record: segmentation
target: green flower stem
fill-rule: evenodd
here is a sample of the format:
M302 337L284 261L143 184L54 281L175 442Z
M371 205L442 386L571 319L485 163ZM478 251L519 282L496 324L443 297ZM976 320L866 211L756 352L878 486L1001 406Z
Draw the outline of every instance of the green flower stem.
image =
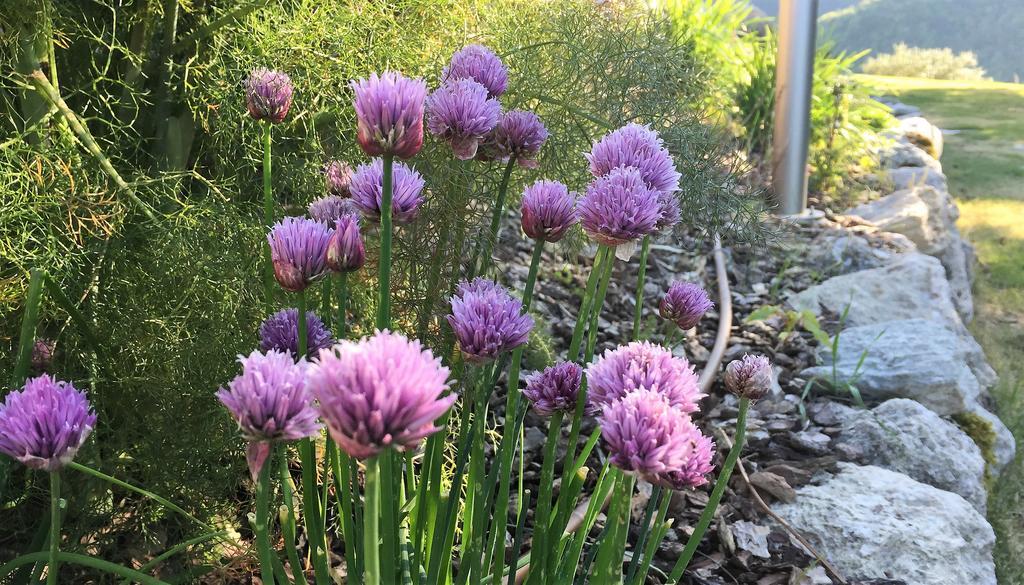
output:
M170 584L140 572L93 557L74 553L58 552L57 557L58 561L68 564L72 564L91 568L120 576L144 585L170 585ZM43 551L20 556L0 567L0 579L7 577L19 567L47 560L50 553Z
M579 353L583 338L583 333L589 321L589 317L593 304L593 298L599 281L603 273L603 267L612 249L606 246L600 245L588 279L587 286L581 304L580 312L577 318L570 344L567 359L571 361L579 360Z
M393 177L393 154L384 154L383 161L382 197L381 206L380 230L379 283L379 295L376 328L382 330L390 328L391 319L390 304L390 286L393 228L392 223Z
M284 506L283 516L281 520L283 536L287 558L291 567L294 583L300 583L304 581L301 562L299 558L295 543L297 535L296 518L294 508L294 487L288 464L287 449L282 449L282 455L279 459L279 470Z
M643 303L646 271L650 247L650 234L643 238L638 270L638 276L635 300L635 308L632 337L634 341L639 340L640 336L641 321L643 309Z
M746 419L750 401L748 398L740 398L734 443L728 454L714 486L711 495L694 531L674 567L666 583L675 583L679 582L693 556L713 518L718 505L727 485L732 471L738 459L744 443L746 428Z
M166 499L158 495L83 465L74 461L70 461L66 467L74 470L97 478L139 494L157 502L166 508L175 512L181 515L202 527L210 531L215 531L215 528L197 518L180 507Z
M12 388L20 387L24 382L28 374L35 337L45 277L45 272L40 269L31 269L30 274L30 280L25 302L25 306L19 340L17 359L11 381Z
M382 579L380 560L380 541L381 491L380 461L379 456L368 459L365 480L365 492L366 508L364 516L363 535L363 550L365 585L382 585ZM386 562L393 563L396 559L390 558Z
M505 410L506 424L511 419L514 423L512 427L505 429L499 448L499 487L494 509L490 543L484 565L486 567L491 559L503 556L498 553L503 544L504 526L507 521L511 478L511 468L519 437L520 419L517 415L521 393L519 386L521 362L526 345L514 349L509 369ZM529 312L545 242L541 240L536 240L530 266L526 281L522 300L524 311ZM499 581L504 559L500 557L492 568L495 584Z
M332 324L331 320L332 314L333 282L334 278L324 278L321 293L321 309L320 316L322 321L327 328L331 330Z
M330 460L332 469L336 495L338 499L342 528L342 534L345 550L345 557L349 567L349 573L358 583L358 577L355 571L357 552L357 538L353 518L351 472L347 454L343 453L333 442L328 445L328 456Z
M510 179L515 163L515 157L510 157L505 167L501 182L493 206L489 235L481 240L474 256L472 265L476 267L478 258L480 266L476 274L484 274L491 265L493 248L497 241L500 230L500 221L504 208Z
M467 558L467 553L477 535L476 525L473 520L484 512L480 507L483 499L484 477L484 444L483 435L487 409L488 383L498 367L497 361L486 367L481 367L479 382L473 390L474 398L471 410L467 409L464 415L469 417L472 412L472 423L473 434L480 439L471 444L466 496L463 509L461 553L462 558Z
M662 497L663 488L660 485L653 488L645 508L637 542L633 550L632 558L630 562L625 580L626 583L633 583L633 579L638 569L641 556L641 551L645 550L645 542L651 529L651 521Z
M672 499L673 492L669 490L662 493L662 500L653 524L653 530L654 532L648 540L643 552L643 559L640 565L640 569L634 580L627 585L641 585L646 582L646 578L652 564L654 555L658 547L672 523L664 521L667 515L669 505Z
M561 424L563 415L560 411L556 411L549 420L549 430L544 450L537 505L537 513L534 526L535 532L531 549L531 565L535 570L530 573L529 583L547 584L547 566L546 557L549 547L556 543L560 535L556 534L550 534L551 525L550 518L554 463L558 441L561 435Z
M342 272L335 277L338 282L336 294L338 305L336 323L336 331L337 339L341 340L347 338L347 308L349 295L348 272Z
M269 503L271 487L270 483L271 471L272 466L269 462L273 456L273 444L271 444L271 451L268 455L268 461L262 466L257 484L256 513L254 527L260 564L262 580L265 584L271 585L275 584L271 547L269 537Z
M306 292L303 290L297 293L297 347L298 351L297 359L300 359L308 354L308 338L306 312Z
M605 534L598 547L594 573L589 582L592 585L621 585L623 576L622 572L625 549L628 533L630 511L634 481L634 476L615 470L617 477L615 490L608 513Z
M60 496L61 480L59 471L52 471L50 475L50 526L49 551L47 569L47 585L55 585L58 581L59 566L58 561L59 546L61 539L61 511Z
M262 127L263 161L263 186L264 196L263 200L264 214L264 226L269 232L274 222L274 202L272 188L272 147L271 124L263 122ZM273 311L274 285L274 273L271 255L269 246L264 246L264 293L265 313L269 314Z
M597 333L599 326L599 320L608 288L611 276L614 266L614 249L611 249L607 258L608 262L604 266L602 276L594 302L594 307L590 316L590 321L588 329L588 339L584 354L582 365L588 365L592 359L596 347Z
M212 540L217 540L224 539L228 534L226 530L222 530L204 534L188 540L181 542L165 551L139 567L140 572L147 571L152 569L164 561L193 546ZM120 585L130 585L133 579L125 579Z

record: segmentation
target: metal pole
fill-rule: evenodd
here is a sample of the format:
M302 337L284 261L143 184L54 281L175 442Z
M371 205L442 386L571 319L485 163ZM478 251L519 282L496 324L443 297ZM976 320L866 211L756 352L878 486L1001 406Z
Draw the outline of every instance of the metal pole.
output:
M806 208L807 192L807 156L815 47L816 20L818 9L818 0L781 0L778 19L778 48L776 77L772 176L777 212L782 215L798 214Z

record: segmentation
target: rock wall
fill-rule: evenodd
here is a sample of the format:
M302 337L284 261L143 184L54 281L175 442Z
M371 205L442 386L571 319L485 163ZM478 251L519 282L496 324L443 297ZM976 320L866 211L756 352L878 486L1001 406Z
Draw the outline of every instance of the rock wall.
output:
M900 579L911 585L996 585L992 553L994 534L985 517L985 476L995 474L1015 456L1015 444L1009 430L990 410L989 390L997 380L982 351L965 326L973 316L971 289L974 252L956 228L958 211L938 161L942 151L942 132L912 109L898 104L894 109L911 113L901 121L895 144L881 155L889 194L846 211L849 221L890 239L890 250L853 242L854 236L833 237L827 252L842 266L841 274L789 296L788 303L796 310L809 310L827 320L845 314L835 355L827 348L818 349L821 365L804 370L799 377L844 389L854 386L874 408L864 411L844 410L834 449L849 455L834 473L823 472L776 511L824 553L848 579ZM998 441L987 465L979 446L952 421L972 415L989 423Z

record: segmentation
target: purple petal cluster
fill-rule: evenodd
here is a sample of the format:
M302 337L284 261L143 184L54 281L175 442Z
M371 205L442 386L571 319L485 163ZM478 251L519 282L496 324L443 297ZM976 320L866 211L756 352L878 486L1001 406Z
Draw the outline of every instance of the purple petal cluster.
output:
M564 184L556 181L540 180L524 189L522 199L521 218L523 231L531 238L548 242L556 242L562 239L566 233L578 220L575 197Z
M94 427L97 420L84 393L78 390L70 383L57 380L45 374L28 380L22 390L9 392L0 408L0 451L31 468L52 472L58 470L71 461Z
M655 191L670 192L678 190L681 176L677 170L670 154L655 131L645 125L631 123L606 135L593 146L591 153L586 155L592 174L596 177L605 176L617 168L632 167L639 170L646 184Z
M336 272L349 272L357 270L365 264L365 248L359 228L359 215L352 213L343 216L336 220L334 231L328 246L326 262L329 269Z
M510 295L508 290L485 278L479 277L471 281L461 283L451 301L452 313L446 317L454 331L462 352L468 361L478 363L491 361L503 352L511 350L526 343L533 326L532 316L523 313L522 301Z
M690 432L694 448L688 460L679 468L660 475L652 482L676 490L690 489L707 484L707 475L713 470L714 442L708 437L700 433L695 427L691 427Z
M333 195L341 197L349 197L349 187L353 170L351 166L343 161L333 160L325 163L323 170L326 186L326 190L329 195Z
M308 384L319 403L319 409L332 437L345 452L358 459L373 457L390 446L400 450L415 449L422 440L440 429L434 424L457 400L454 394L443 395L448 387L449 370L417 341L385 330L356 342L344 341L330 349L322 350L318 361L309 372Z
M598 178L588 186L585 196L580 200L578 206L581 224L584 230L599 243L616 246L636 240L655 231L661 217L659 192L650 188L644 181L639 170L633 167L619 167Z
M333 233L332 229L317 221L299 217L288 217L274 225L267 237L271 250L271 257L276 279L283 288L292 292L302 291L306 288L325 271L327 246Z
M264 320L259 328L260 350L264 352L277 351L287 353L294 359L298 359L298 310L294 308L280 310ZM314 312L306 311L307 337L307 357L316 354L319 350L333 345L334 341L332 334Z
M317 413L312 404L312 395L307 387L306 370L309 366L303 358L297 364L290 353L272 349L265 353L254 351L248 356L239 356L238 360L242 366L242 373L217 392L217 397L237 421L242 435L247 440L253 442L293 441L316 434L321 426L317 422Z
M375 72L369 78L351 82L351 86L355 94L354 105L357 117L357 141L366 154L372 156L393 155L403 159L409 159L420 151L423 141L423 124L426 83L421 79L409 79L396 72L386 71L378 76Z
M393 191L392 200L392 209L393 219L396 224L403 225L413 222L418 215L423 199L422 193L425 183L421 175L415 169L396 161L393 165L392 180ZM350 188L353 202L366 218L374 222L380 222L380 211L383 194L383 159L376 159L370 163L360 165L353 175Z
M265 120L272 123L279 123L284 120L290 108L292 100L293 86L289 76L284 73L264 68L259 68L252 71L245 85L245 91L246 103L249 114L256 120Z
M688 330L696 326L707 311L711 309L714 305L708 294L701 286L687 282L677 281L672 283L659 305L659 312L662 317L674 323L683 330Z
M732 361L726 368L724 379L726 387L730 392L740 397L755 400L761 398L770 391L773 383L773 373L771 364L767 357L758 355L745 355L742 359Z
M621 469L635 473L652 483L669 486L669 478L675 476L682 482L692 478L692 473L705 467L701 464L704 448L710 448L710 442L705 439L687 415L678 409L673 407L662 393L649 389L639 389L612 403L603 409L599 419L603 439L608 449L610 462Z
M658 392L665 396L671 406L685 414L698 411L698 402L704 396L692 367L684 358L674 357L667 348L644 341L639 341L607 351L587 367L588 399L593 409L606 408L609 404L639 389L646 389Z
M507 90L508 80L508 72L501 60L491 51L482 45L470 44L453 54L449 65L443 69L441 77L442 83L446 83L460 79L473 79L487 89L489 97L494 98L500 97Z
M656 230L660 231L666 229L670 229L679 223L681 219L681 213L680 204L676 192L667 191L659 192L659 199L660 217L656 225Z
M476 155L479 144L497 125L501 112L501 107L497 99L488 97L488 91L484 86L472 79L465 78L449 81L433 92L426 100L427 118L427 128L435 136L449 143L456 157L461 160L472 160Z
M493 157L503 160L514 159L518 165L524 168L538 168L536 158L541 148L548 138L548 132L538 116L533 112L521 110L511 110L503 115L494 130L489 144L493 144Z
M308 208L308 212L311 218L326 225L331 226L340 218L345 215L360 212L352 199L338 195L328 195L312 201Z
M523 394L533 405L537 412L543 416L549 416L557 412L569 413L575 410L581 384L583 371L580 365L573 362L561 362L527 378Z

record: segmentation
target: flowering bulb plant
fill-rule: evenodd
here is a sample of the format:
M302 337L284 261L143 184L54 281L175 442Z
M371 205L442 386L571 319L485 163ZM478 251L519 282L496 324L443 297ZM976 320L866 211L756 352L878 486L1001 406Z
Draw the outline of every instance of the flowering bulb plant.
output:
M356 142L373 159L354 168L336 160L323 167L323 196L307 205L309 216L276 220L272 197L266 209L268 286L266 316L236 378L211 391L239 430L255 498L253 525L262 583L332 582L332 558L343 555L347 580L370 585L413 583L644 584L673 492L707 484L716 467L716 445L698 426L701 402L709 390L685 358L639 334L650 237L679 223L679 171L656 131L638 123L611 130L577 164L593 176L580 197L553 179L533 179L522 191L519 223L532 255L521 290L506 288L492 258L513 170L542 171L538 156L549 134L536 112L515 109L502 114L499 100L509 87L509 70L497 55L478 44L455 53L429 98L425 82L391 71L353 82ZM421 170L434 166L394 161L415 157L423 146L424 123L449 154L484 173L502 173L497 193L472 199L492 217L446 293L426 300L438 307L446 297L451 311L416 328L403 313L391 318L392 245L434 214ZM59 475L86 441L97 420L83 393L44 374L8 395L0 409L0 451L29 467ZM535 321L531 311L546 247L576 230L588 235L597 251L575 314L567 351L554 366L521 376ZM741 448L748 405L771 389L772 373L768 358L749 356L728 366L723 381L739 400L736 441L722 464L707 506L669 577L678 583L710 522ZM633 336L597 355L597 340L615 262L632 262L632 249L642 241ZM279 73L259 71L247 86L246 100L256 119L277 124L288 113L292 90L278 87ZM681 329L695 328L713 304L700 286L675 282L656 310ZM531 410L547 424L536 494L524 488L523 424ZM631 504L638 481L653 485L645 526L631 531ZM56 578L60 538L53 538L48 573ZM418 266L395 277L399 286L424 274ZM270 142L265 143L265 187L269 194ZM628 570L626 548L637 532ZM593 531L607 502L603 529ZM349 288L363 293L349 306ZM360 271L376 263L376 278ZM431 328L442 341L428 346ZM309 298L319 301L316 311L306 309ZM296 306L279 307L282 298Z

